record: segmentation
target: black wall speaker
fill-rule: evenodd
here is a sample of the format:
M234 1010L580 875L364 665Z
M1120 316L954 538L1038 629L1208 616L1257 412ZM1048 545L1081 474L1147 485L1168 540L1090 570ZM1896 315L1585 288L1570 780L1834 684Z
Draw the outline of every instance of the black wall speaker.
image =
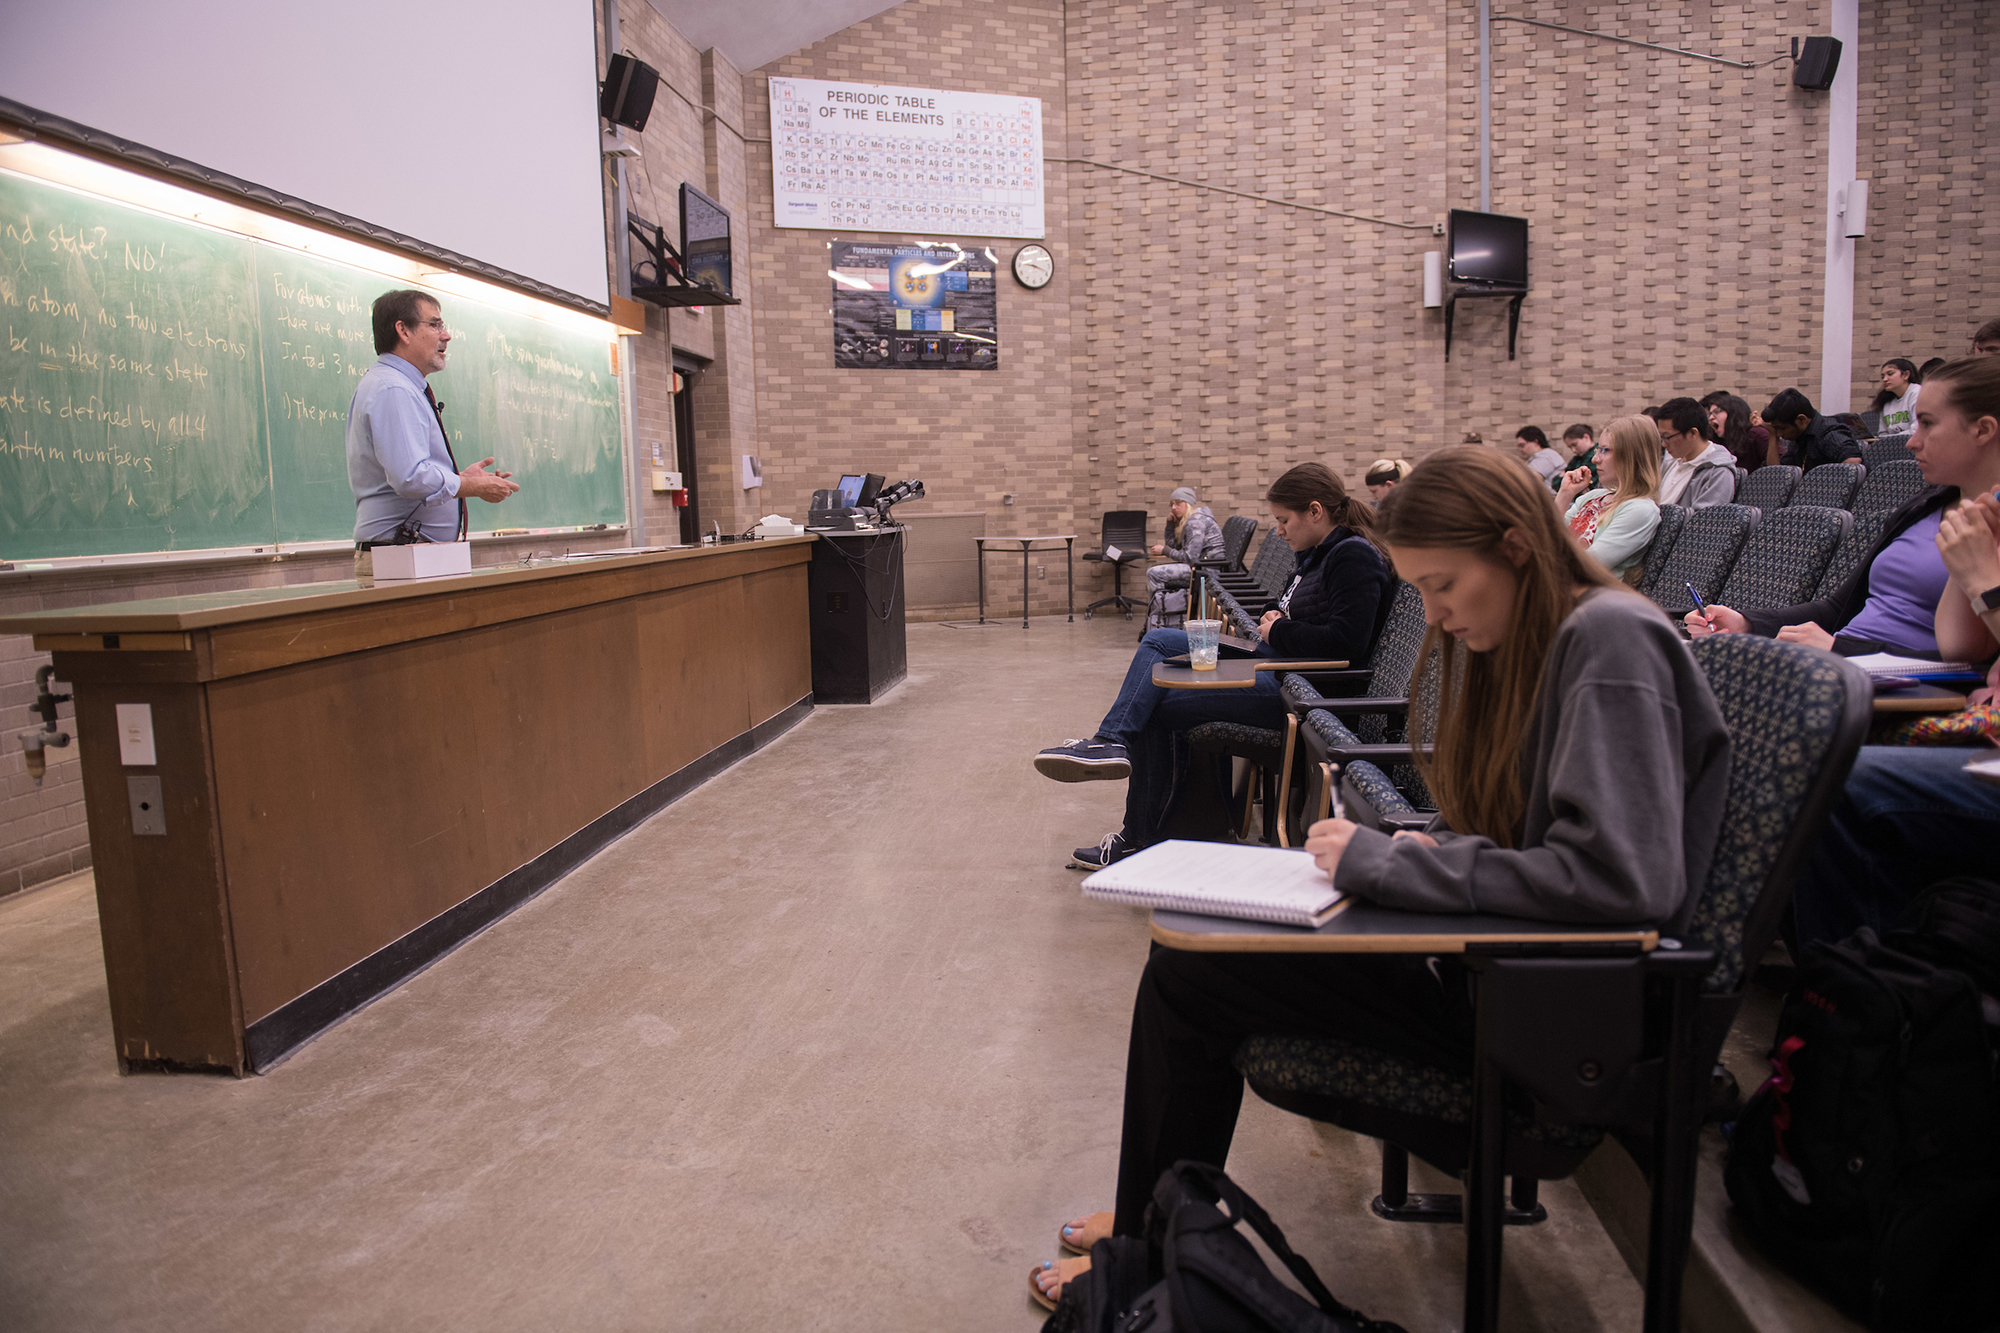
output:
M635 58L622 54L611 56L600 92L600 115L611 122L643 132L658 88L659 76L654 68Z
M1800 87L1820 92L1830 89L1836 77L1842 48L1841 42L1836 38L1815 36L1804 39L1803 51L1797 58L1794 70L1794 84Z

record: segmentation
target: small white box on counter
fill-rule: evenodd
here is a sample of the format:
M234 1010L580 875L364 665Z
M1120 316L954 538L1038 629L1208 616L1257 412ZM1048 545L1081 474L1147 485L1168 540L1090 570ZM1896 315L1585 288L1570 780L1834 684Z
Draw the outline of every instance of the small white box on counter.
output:
M421 543L371 547L375 580L409 580L468 574L471 570L470 545L466 542Z

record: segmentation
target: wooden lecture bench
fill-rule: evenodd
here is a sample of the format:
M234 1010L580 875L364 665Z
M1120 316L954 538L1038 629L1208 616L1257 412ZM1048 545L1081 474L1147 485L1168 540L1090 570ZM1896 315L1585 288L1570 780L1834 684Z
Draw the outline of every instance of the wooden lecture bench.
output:
M29 634L72 689L116 1048L121 1068L260 1071L509 911L679 795L791 727L812 709L806 537L504 568L455 577L364 586L348 580L0 616L0 633ZM123 765L116 705L149 704L157 763ZM164 834L134 832L146 779L158 779Z

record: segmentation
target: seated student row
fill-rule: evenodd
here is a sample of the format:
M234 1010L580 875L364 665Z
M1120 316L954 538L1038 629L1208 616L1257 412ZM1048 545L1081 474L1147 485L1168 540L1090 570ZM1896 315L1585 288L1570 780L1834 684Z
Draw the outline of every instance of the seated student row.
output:
M1337 818L1313 825L1307 846L1344 892L1400 908L1445 912L1490 911L1547 920L1679 923L1688 911L1686 885L1704 881L1727 789L1729 742L1717 704L1686 646L1663 612L1621 584L1574 540L1538 478L1490 450L1456 446L1427 458L1384 499L1374 532L1357 538L1420 591L1429 628L1424 656L1442 655L1434 754L1420 762L1441 810L1429 833L1388 836ZM1454 961L1365 955L1234 955L1155 950L1140 981L1125 1082L1124 1125L1113 1213L1074 1219L1058 1231L1063 1245L1084 1251L1105 1233L1137 1234L1147 1198L1162 1169L1181 1157L1223 1164L1241 1100L1242 1082L1228 1059L1240 1039L1255 1032L1344 1037L1386 1052L1470 1072L1472 1013L1462 968ZM1033 1290L1045 1303L1089 1261L1074 1258L1033 1270Z
M1459 640L1467 691L1444 687L1435 753L1425 773L1442 811L1433 833L1392 839L1333 820L1314 826L1308 844L1342 888L1390 905L1437 910L1496 910L1531 917L1670 921L1683 904L1644 906L1650 879L1623 863L1623 840L1679 836L1679 856L1651 847L1694 883L1715 831L1699 824L1696 773L1663 769L1652 744L1714 703L1704 692L1633 694L1624 708L1604 707L1659 657L1676 660L1658 637L1659 612L1622 593L1601 612L1610 572L1583 558L1554 647L1537 655L1516 631L1521 614L1551 600L1526 595L1544 561L1513 562L1520 550L1566 546L1519 519L1535 506L1493 504L1493 496L1533 482L1515 471L1511 488L1484 451L1451 449L1426 462L1384 506L1381 537L1400 572L1418 584L1432 628ZM1128 1071L1116 1213L1077 1218L1060 1229L1062 1244L1081 1250L1110 1229L1136 1227L1151 1180L1178 1156L1223 1161L1242 1087L1222 1052L1253 1030L1341 1036L1456 1067L1469 1055L1463 987L1406 976L1393 960L1241 958L1156 951L1141 984ZM2000 836L2000 795L1960 772L1966 753L1869 747L1821 848L1795 890L1801 936L1845 935L1857 923L1887 924L1916 888L1973 867ZM1937 604L1937 631L1948 647L1992 658L2000 610L1972 617L1965 589L2000 586L2000 382L2000 360L1986 370L1954 365L1936 379L1953 387L1934 396L1913 449L1933 481L1959 483L1980 499L1947 515L1934 546L1950 564L1953 593ZM1528 679L1552 662L1563 679L1593 660L1570 636L1620 613L1639 617L1601 651L1615 683ZM1529 743L1526 807L1468 804L1480 781L1521 784L1522 749ZM1035 1290L1046 1299L1087 1262L1069 1259L1031 1273ZM1467 540L1468 510L1485 494L1487 529L1482 540ZM1526 733L1509 731L1497 700L1535 713ZM1548 771L1558 762L1603 765L1587 774ZM1574 857L1610 853L1579 878ZM1484 830L1486 838L1454 837L1447 829ZM1617 747L1578 741L1617 735ZM1634 809L1656 815L1632 829ZM1838 930L1821 923L1847 914ZM1492 585L1513 578L1505 596Z

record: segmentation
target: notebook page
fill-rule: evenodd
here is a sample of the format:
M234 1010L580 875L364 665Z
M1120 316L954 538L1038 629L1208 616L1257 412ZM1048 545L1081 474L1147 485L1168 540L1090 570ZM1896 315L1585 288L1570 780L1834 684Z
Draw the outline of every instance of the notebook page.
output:
M1309 925L1342 897L1305 851L1220 843L1168 840L1087 877L1082 885L1086 896L1197 913Z
M1886 653L1852 655L1847 660L1869 673L1870 677L1901 676L1920 678L1928 676L1978 674L1978 669L1969 664L1956 662L1941 662Z

